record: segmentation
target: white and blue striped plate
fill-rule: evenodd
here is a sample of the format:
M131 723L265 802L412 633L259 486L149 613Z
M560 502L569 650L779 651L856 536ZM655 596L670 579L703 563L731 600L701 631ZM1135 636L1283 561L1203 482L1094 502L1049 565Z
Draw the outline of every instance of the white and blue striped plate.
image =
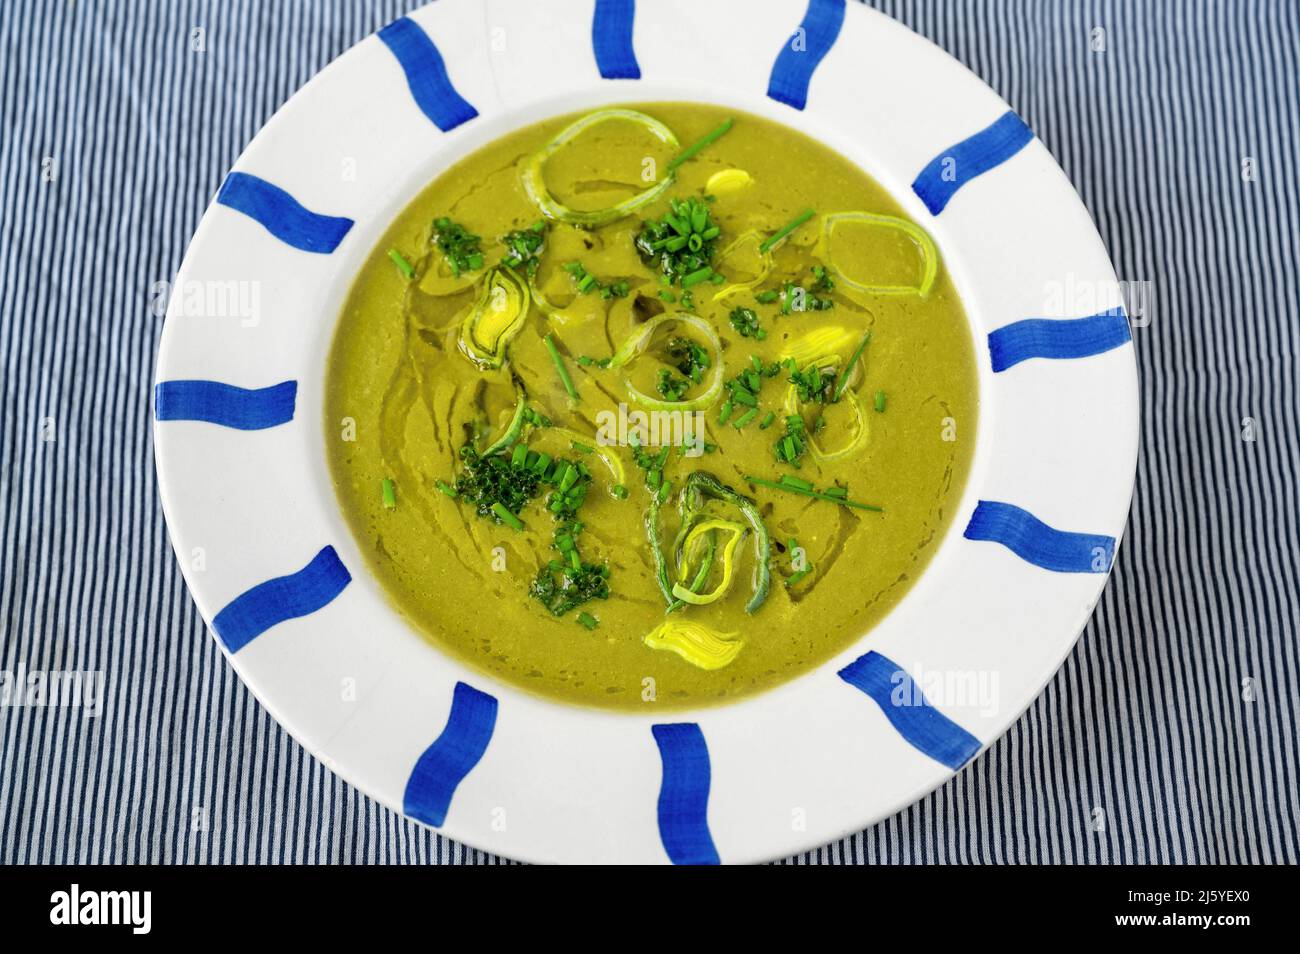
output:
M381 802L472 845L513 858L549 861L682 862L758 861L829 841L895 812L938 786L1008 728L1060 666L1097 602L1126 520L1137 451L1137 381L1129 329L1115 275L1084 207L1045 147L990 89L943 52L884 16L843 0L441 0L389 25L326 68L274 116L229 173L193 239L166 319L155 385L155 438L160 487L174 545L197 603L235 669L277 719L324 763ZM840 658L774 690L724 707L667 715L602 712L552 703L500 684L444 655L400 618L371 578L339 511L326 468L322 414L325 358L339 307L362 261L396 214L447 165L510 130L547 116L619 101L700 100L746 110L795 126L853 159L890 190L934 236L966 306L980 362L980 415L975 463L953 526L930 567L898 608Z

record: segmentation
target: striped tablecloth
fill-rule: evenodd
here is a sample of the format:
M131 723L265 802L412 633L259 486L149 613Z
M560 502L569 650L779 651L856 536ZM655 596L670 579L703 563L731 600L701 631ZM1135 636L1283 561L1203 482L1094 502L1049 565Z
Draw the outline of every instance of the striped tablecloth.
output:
M1073 655L1010 733L940 790L890 820L798 860L846 862L1298 862L1300 642L1297 340L1300 336L1298 5L1294 2L895 2L879 6L948 50L1007 98L1058 158L1092 212L1122 280L1150 283L1145 318L1134 334L1141 378L1142 445L1130 529L1108 589ZM102 711L12 706L0 710L0 862L452 862L497 860L439 837L372 803L303 752L244 689L216 648L187 593L165 533L150 444L149 387L162 323L157 306L208 201L239 152L278 106L332 58L409 8L402 0L99 0L6 0L0 6L0 417L0 673L85 669L104 673Z

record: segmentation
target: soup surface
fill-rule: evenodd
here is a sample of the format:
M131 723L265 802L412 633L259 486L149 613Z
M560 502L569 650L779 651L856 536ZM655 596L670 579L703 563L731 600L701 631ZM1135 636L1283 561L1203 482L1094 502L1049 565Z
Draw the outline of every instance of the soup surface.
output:
M396 220L366 261L347 299L329 356L325 441L339 500L373 572L401 612L436 644L505 681L565 701L619 709L678 708L724 701L773 686L826 660L859 638L901 599L939 545L960 497L976 440L977 386L972 342L960 302L932 243L879 185L839 154L792 129L737 111L693 104L659 103L555 118L515 131L470 155L434 180Z

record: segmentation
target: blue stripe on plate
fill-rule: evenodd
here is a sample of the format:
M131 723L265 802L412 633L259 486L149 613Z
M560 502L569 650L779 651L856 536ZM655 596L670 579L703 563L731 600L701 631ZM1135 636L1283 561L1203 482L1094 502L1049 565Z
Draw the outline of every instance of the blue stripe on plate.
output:
M325 546L304 569L292 574L272 579L255 586L236 598L213 618L212 627L229 652L237 652L259 635L279 623L314 613L334 600L351 581L351 577L332 546Z
M1026 510L1008 503L980 500L964 533L967 539L1000 543L1029 563L1057 572L1104 573L1111 569L1116 541L1110 536L1061 531L1048 526Z
M593 48L600 74L604 79L641 79L641 74L632 42L635 13L635 0L596 0L592 29Z
M242 430L257 430L273 427L292 421L295 411L297 382L292 380L260 389L247 389L211 380L173 380L158 383L155 388L155 418L159 421L202 421Z
M443 825L456 788L481 759L493 735L498 709L498 699L459 681L455 686L451 708L446 725L440 735L420 756L408 780L404 794L403 811L407 816L436 827Z
M451 82L443 59L432 39L409 17L401 17L378 31L377 36L390 50L405 73L409 89L419 108L441 131L447 132L477 116L477 110L460 95Z
M933 707L907 673L895 663L879 653L872 650L838 672L840 677L873 699L893 726L906 741L921 752L954 770L959 769L979 751L981 745L978 739Z
M969 181L1007 161L1033 139L1033 132L1014 111L1008 111L990 126L952 147L933 159L919 174L912 185L913 190L933 215L939 215L957 191Z
M1016 322L995 330L988 335L988 345L994 372L1000 372L1030 358L1073 359L1099 354L1121 346L1131 340L1129 324L1123 308L1117 308L1088 317L1075 319L1029 319Z
M249 173L231 172L227 176L217 195L216 202L242 213L258 222L280 241L304 251L325 254L333 252L355 223L352 219L319 214L306 209L288 191Z
M815 70L834 44L840 32L845 15L846 0L810 0L807 9L798 31L787 40L774 63L767 92L769 97L800 110L805 109L810 81Z
M720 864L708 827L707 807L711 778L710 761L706 743L698 724L694 723L653 724L652 732L660 751L663 769L658 804L658 822L661 840L670 859L675 864Z

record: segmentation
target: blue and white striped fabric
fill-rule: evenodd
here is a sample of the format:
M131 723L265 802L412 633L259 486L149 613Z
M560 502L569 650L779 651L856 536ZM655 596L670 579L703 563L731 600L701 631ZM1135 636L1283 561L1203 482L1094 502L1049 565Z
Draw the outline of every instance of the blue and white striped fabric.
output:
M796 860L849 862L1300 862L1297 708L1300 697L1300 532L1297 340L1300 336L1300 209L1294 177L1300 92L1295 3L895 2L879 6L944 47L996 88L1060 160L1097 222L1122 279L1154 283L1133 335L1141 377L1143 442L1131 526L1099 608L1067 664L1009 733L933 795L865 832ZM11 0L0 5L0 497L0 670L103 670L103 713L91 719L75 708L0 708L0 862L494 862L376 806L305 754L244 689L209 637L180 576L159 509L150 441L151 383L164 292L205 207L241 149L285 99L345 48L408 11L401 0L277 2L124 0L65 4Z

